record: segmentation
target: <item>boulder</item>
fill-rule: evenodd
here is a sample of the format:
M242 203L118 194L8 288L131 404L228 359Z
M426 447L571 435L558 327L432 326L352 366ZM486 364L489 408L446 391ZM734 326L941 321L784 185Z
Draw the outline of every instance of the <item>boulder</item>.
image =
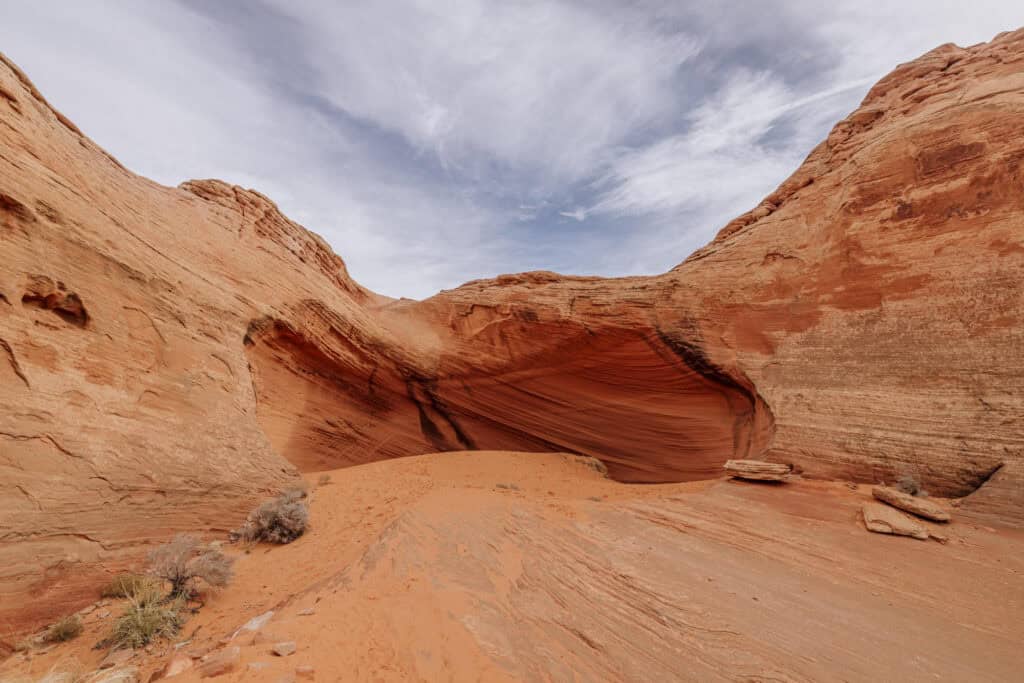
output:
M235 646L212 653L206 656L197 668L197 672L201 678L206 678L219 676L230 672L236 669L240 661L240 648Z
M865 527L872 532L912 537L921 540L927 540L930 534L926 527L912 518L888 506L873 502L868 502L863 504L862 513Z
M172 657L163 670L163 677L166 678L172 677L194 668L194 662L192 658L186 654L182 653L178 653Z
M724 468L729 475L735 478L758 481L784 481L792 471L792 465L787 464L763 462L764 461L734 459L726 461Z
M916 497L894 488L883 486L874 486L871 493L876 499L900 509L926 519L938 522L948 522L951 518L949 513L935 502L925 498Z

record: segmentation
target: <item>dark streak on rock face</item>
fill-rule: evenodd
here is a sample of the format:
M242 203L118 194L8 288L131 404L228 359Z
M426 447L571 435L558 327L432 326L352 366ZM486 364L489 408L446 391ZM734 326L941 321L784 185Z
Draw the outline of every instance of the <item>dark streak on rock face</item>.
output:
M438 396L432 382L425 380L417 380L409 379L407 383L407 394L416 407L419 415L420 427L423 436L439 451L462 450L477 450L477 446L473 439L467 434L453 414ZM431 410L449 425L458 444L450 444L438 426L430 416Z
M755 398L751 390L739 383L725 371L717 366L708 358L699 344L685 339L680 334L657 329L657 334L660 341L686 364L690 368L711 381L737 391L745 396L750 402L752 408L755 402Z

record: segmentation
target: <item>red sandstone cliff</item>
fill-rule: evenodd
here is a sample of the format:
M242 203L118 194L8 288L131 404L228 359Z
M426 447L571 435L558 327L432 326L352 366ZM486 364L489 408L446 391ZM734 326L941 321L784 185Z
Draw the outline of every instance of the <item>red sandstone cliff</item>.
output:
M617 479L648 482L713 477L727 458L752 456L795 462L810 476L878 481L913 472L934 495L969 496L964 506L1007 524L1024 524L1024 423L1020 423L1024 336L1024 30L973 48L941 47L885 77L776 192L671 272L653 278L597 279L531 273L474 282L422 302L388 302L351 282L342 262L320 239L283 217L265 196L215 181L195 181L170 189L129 173L50 107L14 65L0 63L0 513L0 635L45 619L91 597L104 572L137 557L147 543L177 530L223 530L236 525L253 498L305 471L442 449L570 450L600 457Z

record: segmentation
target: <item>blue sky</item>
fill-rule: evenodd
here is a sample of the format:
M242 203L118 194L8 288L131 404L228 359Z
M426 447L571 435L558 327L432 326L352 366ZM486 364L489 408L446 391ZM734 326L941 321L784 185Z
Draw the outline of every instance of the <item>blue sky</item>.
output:
M258 190L274 199L287 215L327 238L362 284L387 295L420 298L475 278L539 268L575 274L619 275L663 272L709 240L726 221L752 207L789 175L835 123L855 107L872 83L896 65L946 41L968 46L1024 24L1024 5L1016 1L904 0L898 3L786 0L704 2L645 0L352 0L341 2L302 0L122 0L0 0L0 49L24 69L53 104L131 169L170 186L190 178L216 177Z

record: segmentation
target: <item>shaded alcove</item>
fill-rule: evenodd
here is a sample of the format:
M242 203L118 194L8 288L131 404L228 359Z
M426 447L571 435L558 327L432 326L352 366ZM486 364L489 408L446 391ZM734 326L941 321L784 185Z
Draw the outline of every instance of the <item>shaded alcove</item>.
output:
M535 353L478 369L467 363L450 364L453 370L430 378L382 354L378 356L352 346L341 348L327 337L313 338L279 322L248 338L247 349L256 394L259 421L274 448L302 471L325 470L387 458L448 450L566 451L594 456L605 463L614 479L636 482L684 481L718 476L727 458L755 456L765 450L772 431L772 418L766 405L750 387L708 364L694 349L665 339L655 333L616 328L570 336Z

